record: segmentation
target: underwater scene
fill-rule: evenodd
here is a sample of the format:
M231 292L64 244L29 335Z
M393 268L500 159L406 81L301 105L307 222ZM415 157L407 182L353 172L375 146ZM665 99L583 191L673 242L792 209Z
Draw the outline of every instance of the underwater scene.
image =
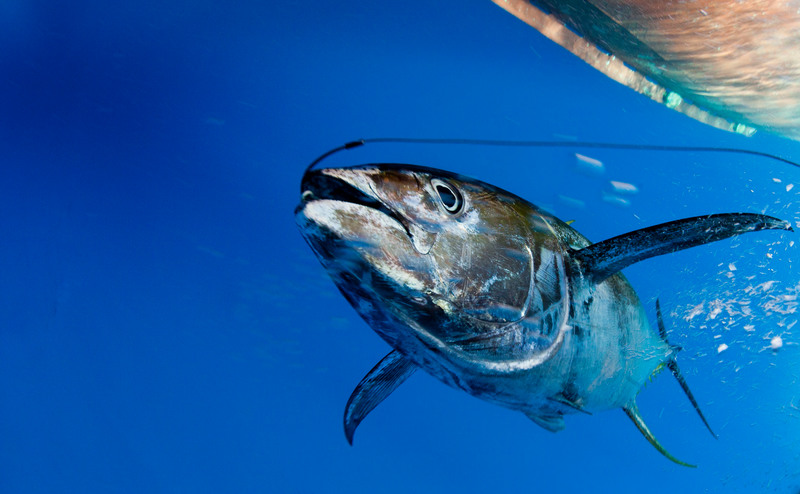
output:
M0 267L0 493L96 492L446 493L565 492L800 493L800 271L800 166L793 47L798 19L763 7L770 36L707 35L713 53L745 57L717 72L700 56L662 48L688 46L687 32L646 20L681 18L745 31L758 13L676 3L682 16L647 11L648 2L487 0L454 1L290 2L143 1L132 4L10 0L0 4L0 206ZM775 65L747 69L765 52L776 54Z

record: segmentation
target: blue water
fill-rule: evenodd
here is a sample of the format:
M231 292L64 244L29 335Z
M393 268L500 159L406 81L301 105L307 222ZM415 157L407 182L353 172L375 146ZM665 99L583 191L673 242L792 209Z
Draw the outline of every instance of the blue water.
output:
M0 492L266 492L287 493L458 492L796 492L800 484L800 328L797 324L798 234L764 232L643 262L625 271L652 315L660 297L672 341L684 347L679 363L720 440L711 438L670 375L661 375L639 395L640 410L655 434L676 457L700 465L695 471L668 462L644 440L620 410L568 418L566 431L553 435L516 413L481 402L418 372L365 420L350 448L342 434L342 409L354 385L390 349L348 307L300 236L293 219L303 167L325 150L355 138L383 136L579 140L750 148L800 160L800 144L761 132L750 139L704 126L612 82L487 0L348 2L74 2L5 0L0 6L0 270ZM761 158L726 154L376 145L331 158L330 165L394 160L467 173L548 207L594 241L664 221L713 212L751 211L800 222L800 169ZM627 207L609 201L610 179L638 186ZM594 177L577 170L575 151L603 161L605 173ZM777 353L767 348L777 334L785 343Z

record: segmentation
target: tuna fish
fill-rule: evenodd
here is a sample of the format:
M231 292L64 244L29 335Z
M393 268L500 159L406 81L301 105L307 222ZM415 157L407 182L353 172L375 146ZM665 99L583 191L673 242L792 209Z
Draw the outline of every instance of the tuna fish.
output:
M689 218L649 227L593 244L566 223L517 196L492 185L449 172L409 165L379 165L310 170L303 176L301 202L295 213L300 230L344 297L393 350L361 380L347 403L344 417L346 437L352 445L353 434L363 418L417 369L421 369L448 385L495 404L521 412L550 432L564 429L564 416L622 408L650 443L671 460L688 467L665 450L648 430L636 407L636 397L646 382L663 368L671 369L708 428L707 424L675 361L677 348L669 344L658 307L658 332L652 330L642 303L621 270L641 260L759 230L792 230L787 222L761 214L731 213Z

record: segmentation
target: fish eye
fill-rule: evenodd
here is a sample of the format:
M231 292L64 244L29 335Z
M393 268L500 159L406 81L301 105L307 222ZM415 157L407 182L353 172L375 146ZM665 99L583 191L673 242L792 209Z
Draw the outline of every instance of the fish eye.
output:
M456 214L460 212L463 207L463 199L456 187L448 183L438 179L433 179L431 182L439 197L440 202L447 212L451 214Z

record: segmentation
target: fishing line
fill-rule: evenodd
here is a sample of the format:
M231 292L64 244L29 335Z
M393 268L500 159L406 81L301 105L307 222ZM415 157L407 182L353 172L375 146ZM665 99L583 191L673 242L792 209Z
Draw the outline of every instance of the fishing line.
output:
M779 156L764 152L746 149L717 147L634 144L609 143L585 141L541 141L533 140L529 141L443 138L410 138L384 137L355 140L330 150L316 159L306 168L305 173L309 172L319 163L330 156L341 151L355 148L372 143L429 144L456 145L470 145L512 147L569 148L619 149L623 150L646 151L696 152L732 153L756 156L775 160L800 169L800 163Z

